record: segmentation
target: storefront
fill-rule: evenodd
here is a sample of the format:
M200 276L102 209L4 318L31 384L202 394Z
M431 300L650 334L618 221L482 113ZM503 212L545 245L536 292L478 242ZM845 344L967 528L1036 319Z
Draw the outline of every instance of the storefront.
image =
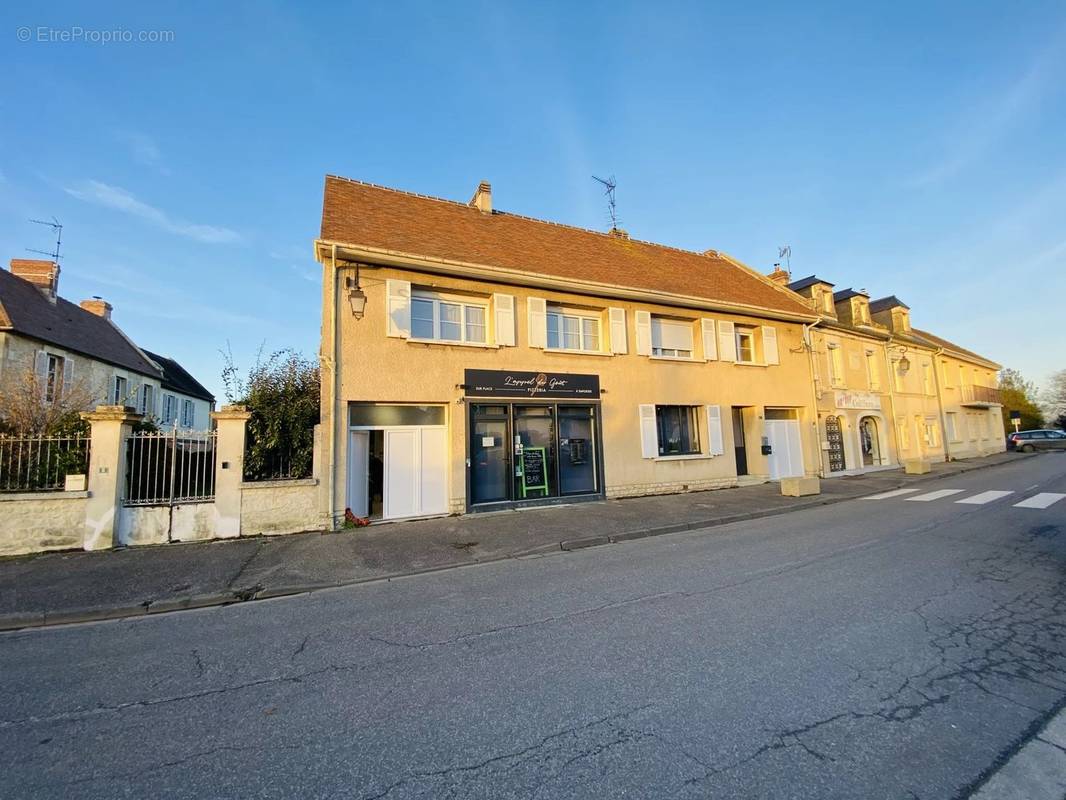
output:
M833 410L822 418L823 432L822 446L825 454L828 474L855 473L892 464L890 429L883 415L881 396L873 392L854 390L838 390L833 393Z
M604 495L599 379L597 375L467 369L463 386L468 413L467 499L469 510L476 511L600 498Z

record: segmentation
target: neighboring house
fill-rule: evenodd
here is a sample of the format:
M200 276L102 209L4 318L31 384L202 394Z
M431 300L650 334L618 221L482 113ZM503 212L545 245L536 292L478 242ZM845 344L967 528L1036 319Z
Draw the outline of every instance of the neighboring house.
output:
M155 415L162 427L176 426L185 429L204 430L210 427L210 412L214 411L215 397L176 361L147 350L141 351L158 367L162 374L160 395L155 406Z
M321 236L315 243L316 257L324 266L322 362L322 423L326 504L335 521L349 508L359 516L399 518L601 498L694 490L819 473L820 459L804 327L821 319L795 293L718 251L693 252L630 239L622 230L601 233L493 210L489 184L481 184L469 204L437 199L331 176L325 182Z
M175 362L165 358L159 363L134 344L111 319L112 305L97 297L74 304L58 296L59 265L50 261L31 259L11 259L9 271L0 270L0 386L35 379L47 403L65 398L89 408L98 404L119 404L129 406L151 418L163 418L163 397L170 393L178 398L178 427L207 427L209 423L204 403L213 406L211 395ZM180 413L184 402L191 403L190 425L182 424Z
M893 426L890 365L887 346L891 333L872 322L868 295L852 290L835 293L832 283L813 275L788 284L789 288L804 297L822 319L811 329L809 349L821 444L823 475L850 474L878 468L893 467L898 464L897 439Z

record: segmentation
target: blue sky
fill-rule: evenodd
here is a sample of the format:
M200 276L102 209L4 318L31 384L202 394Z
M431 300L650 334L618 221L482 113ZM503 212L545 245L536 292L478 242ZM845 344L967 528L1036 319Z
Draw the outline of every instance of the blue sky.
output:
M331 173L465 201L481 179L492 181L497 208L603 230L609 224L596 174L616 175L620 223L635 237L697 250L718 248L768 272L781 245L791 244L793 276L820 275L842 287L866 288L875 297L894 293L912 306L912 321L1042 381L1066 363L1066 6L1060 2L690 4L458 3L186 3L172 10L145 3L6 4L0 14L0 250L4 262L29 248L50 249L50 232L26 220L56 216L65 224L61 293L73 301L100 294L115 305L115 319L140 345L176 357L221 397L219 350L229 341L240 365L247 366L260 346L317 352L320 286L311 243L318 231L323 175ZM129 31L134 42L61 41L82 31ZM136 42L140 31L170 31L170 42Z

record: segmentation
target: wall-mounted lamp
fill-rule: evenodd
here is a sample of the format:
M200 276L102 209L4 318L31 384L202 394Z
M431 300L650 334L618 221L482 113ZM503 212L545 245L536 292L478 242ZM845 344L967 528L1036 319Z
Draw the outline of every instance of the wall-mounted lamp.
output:
M367 300L366 294L362 289L360 285L359 274L359 266L356 262L356 274L354 280L348 277L348 298L354 318L358 320L364 317Z
M897 364L897 368L900 375L904 376L908 373L911 366L911 361L906 357L907 348L901 345L898 349L899 356L900 356Z

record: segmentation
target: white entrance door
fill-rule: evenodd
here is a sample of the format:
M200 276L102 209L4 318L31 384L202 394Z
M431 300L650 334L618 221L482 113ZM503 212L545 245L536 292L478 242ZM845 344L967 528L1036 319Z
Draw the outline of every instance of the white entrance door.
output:
M768 460L770 479L777 480L787 477L800 477L804 475L800 423L796 420L765 420L765 430L771 450Z
M369 433L365 431L349 431L349 448L347 506L356 516L363 517L369 516L368 496L369 474Z

